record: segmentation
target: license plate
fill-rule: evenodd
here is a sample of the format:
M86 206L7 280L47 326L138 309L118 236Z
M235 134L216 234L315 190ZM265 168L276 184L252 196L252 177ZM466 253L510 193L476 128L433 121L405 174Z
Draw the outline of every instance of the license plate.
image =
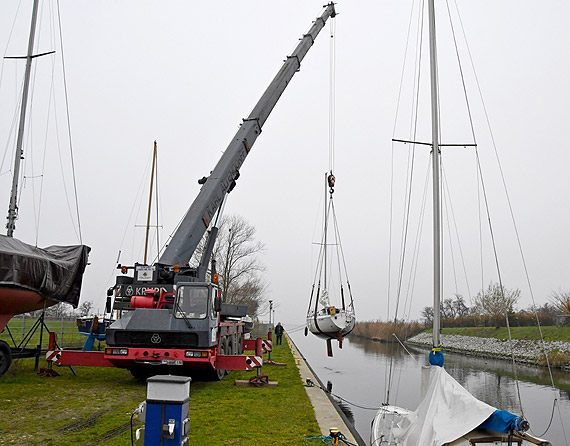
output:
M183 365L183 361L182 360L178 360L169 359L165 360L161 360L161 364L166 365Z

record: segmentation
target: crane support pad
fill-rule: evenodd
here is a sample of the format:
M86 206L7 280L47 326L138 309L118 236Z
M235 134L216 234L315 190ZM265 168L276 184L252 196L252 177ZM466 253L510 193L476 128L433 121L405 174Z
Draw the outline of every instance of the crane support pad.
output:
M249 351L255 351L256 349L256 341L255 339L252 339L248 340L244 340L244 350ZM272 351L272 341L263 339L262 342L262 350L263 352L267 352Z
M48 362L52 362L59 366L85 366L108 367L115 367L116 365L105 357L104 352L87 352L71 350L54 350L46 352L46 359Z
M231 370L250 370L256 367L261 367L263 363L263 358L259 356L249 355L218 355L216 358L216 369Z

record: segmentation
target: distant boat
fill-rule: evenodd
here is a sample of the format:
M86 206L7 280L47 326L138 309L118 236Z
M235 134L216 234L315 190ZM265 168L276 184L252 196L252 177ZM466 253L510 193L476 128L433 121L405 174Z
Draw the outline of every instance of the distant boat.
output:
M339 275L344 266L344 277L338 277L340 298L338 303L332 303L330 293L331 289L330 278L328 271L330 259L328 257L328 248L333 247L337 249L337 261L343 256L333 203L333 197L335 182L335 176L331 172L325 174L325 206L323 236L317 265L316 284L316 295L315 291L315 284L313 284L309 306L306 317L307 330L318 337L326 340L328 355L332 356L331 340L338 340L340 348L342 348L342 339L353 330L356 322L352 294L346 271L346 264L338 265ZM332 215L335 243L329 243L328 237L329 225L329 219ZM349 302L346 301L344 292L343 279L346 280Z
M100 318L96 316L89 316L85 317L77 318L77 324L78 330L82 335L87 336L92 336L98 340L104 340L107 327L115 320L111 319L105 318Z

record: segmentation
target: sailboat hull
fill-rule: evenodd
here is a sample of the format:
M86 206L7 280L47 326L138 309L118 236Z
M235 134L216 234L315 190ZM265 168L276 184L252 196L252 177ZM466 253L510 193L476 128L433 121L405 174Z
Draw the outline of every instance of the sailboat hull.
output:
M37 292L23 288L11 287L0 287L0 331L2 331L10 320L14 315L21 314L52 306L58 303L57 301L45 298Z
M333 315L330 311L324 311L322 309L316 317L312 314L307 317L307 325L310 332L319 337L324 338L338 338L339 336L343 337L350 333L354 329L355 323L355 318L353 314L345 310L336 310Z
M84 245L70 246L53 246L42 249L25 243L17 239L1 235L0 240L0 329L4 328L12 316L40 309L54 305L59 302L66 302L77 308L81 288L83 273L87 264L88 255L90 248Z

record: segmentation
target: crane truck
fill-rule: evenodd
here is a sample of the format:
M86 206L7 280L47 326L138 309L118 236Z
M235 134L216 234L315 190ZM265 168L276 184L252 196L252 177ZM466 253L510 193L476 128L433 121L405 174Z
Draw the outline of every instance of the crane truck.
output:
M222 379L228 370L247 370L261 366L263 341L259 339L250 341L246 339L246 325L242 319L247 313L247 307L222 302L212 253L218 232L218 222L222 213L226 198L233 189L240 174L240 168L261 132L265 122L294 75L300 68L301 62L329 18L334 18L336 14L333 2L329 3L286 60L249 115L243 122L209 176L198 181L202 188L156 263L149 265L136 263L132 266L119 265L122 274L117 277L115 286L108 291L107 312L111 306L123 314L106 329L106 347L104 352L86 352L57 349L53 334L46 359L57 365L87 365L128 368L134 376L143 378L151 374L165 373L182 374L200 369L212 374L215 379ZM189 266L189 262L207 230L206 241L197 267ZM243 355L243 350L256 350L256 355Z

